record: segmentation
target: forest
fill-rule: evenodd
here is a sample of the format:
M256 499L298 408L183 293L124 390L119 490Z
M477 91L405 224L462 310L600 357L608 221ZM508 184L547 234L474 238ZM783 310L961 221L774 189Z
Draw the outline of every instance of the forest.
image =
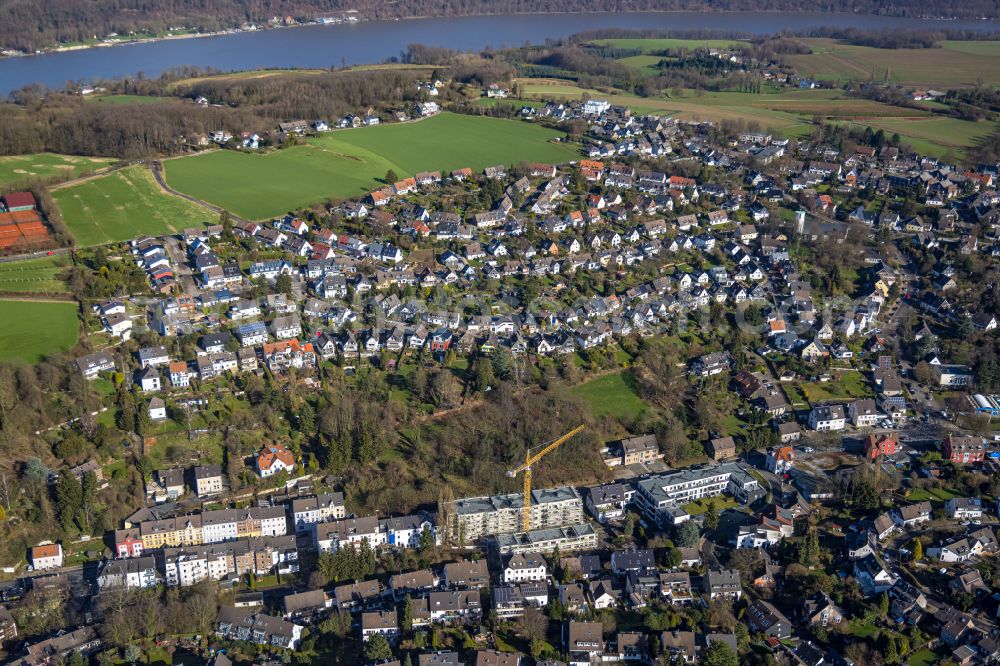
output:
M342 0L95 0L84 3L74 0L1 0L0 5L0 48L28 51L68 42L79 42L112 34L149 33L158 34L180 25L200 31L210 31L238 27L246 23L263 24L275 18L293 17L298 20L310 20L322 15L356 9L364 19L377 19L422 16L448 16L553 12L612 11L793 11L863 13L910 17L991 18L997 17L997 4L991 0L828 0L813 2L806 0L701 0L696 2L677 0L550 0L541 3L524 0L454 0L447 2L432 0L412 0L406 3L378 0L357 6Z
M176 74L154 79L131 79L107 85L124 94L163 96L163 102L143 105L114 105L94 103L80 96L29 89L18 92L10 103L0 104L0 154L27 154L45 151L133 159L155 154L176 155L184 149L183 137L203 135L215 130L264 132L273 129L279 121L291 118L333 118L370 107L391 106L416 97L415 74L387 70L383 72L335 72L319 74L302 74L243 81L204 79L179 92L184 98L167 96L167 88L176 78ZM213 105L194 105L191 98L204 95Z

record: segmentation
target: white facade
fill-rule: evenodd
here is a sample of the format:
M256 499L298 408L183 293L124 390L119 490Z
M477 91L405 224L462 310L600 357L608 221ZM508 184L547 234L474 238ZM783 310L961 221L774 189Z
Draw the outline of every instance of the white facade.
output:
M505 583L533 582L547 580L547 567L545 561L539 554L515 554L509 560L503 571L503 579Z
M61 544L48 544L35 547L32 551L31 565L35 571L56 568L63 566L63 552Z
M839 431L845 428L846 422L843 405L820 405L812 409L809 415L809 424L810 428L816 431Z

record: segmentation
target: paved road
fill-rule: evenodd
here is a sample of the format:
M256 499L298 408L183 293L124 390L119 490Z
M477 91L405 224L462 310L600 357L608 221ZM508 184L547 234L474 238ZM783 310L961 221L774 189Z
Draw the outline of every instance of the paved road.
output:
M0 263L7 263L19 261L27 259L38 258L49 256L70 254L75 248L65 248L56 248L52 250L15 255L11 255L0 257Z

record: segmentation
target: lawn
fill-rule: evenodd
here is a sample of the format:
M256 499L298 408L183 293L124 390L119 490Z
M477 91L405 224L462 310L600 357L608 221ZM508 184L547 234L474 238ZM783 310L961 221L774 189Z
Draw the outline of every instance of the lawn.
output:
M0 187L35 178L49 179L54 178L72 178L84 172L105 166L114 161L107 158L82 157L49 153L39 153L26 155L6 156L0 157Z
M958 494L946 489L938 488L925 489L923 488L915 488L906 493L906 499L911 502L934 501L943 502L960 496Z
M833 378L827 382L799 382L795 384L810 403L866 397L872 394L871 390L867 385L864 377L860 372L846 371L841 374L840 380Z
M908 664L911 666L931 666L939 661L940 656L930 649L929 648L925 648L909 655L908 660Z
M848 633L853 636L859 638L868 638L874 636L878 636L880 633L880 629L873 625L864 623L857 619L851 619L848 624Z
M696 500L682 507L684 511L693 516L706 513L711 505L713 504L717 513L739 506L738 502L733 498L727 495L721 495L715 497Z
M0 300L0 319L4 324L0 329L0 359L18 359L33 363L48 355L63 352L71 348L76 344L79 334L79 327L76 302L37 302L6 300Z
M634 419L646 411L647 405L636 393L630 383L631 379L627 372L619 372L594 379L579 385L571 389L571 393L583 399L591 408L594 414L598 416L609 415L619 419Z
M81 183L53 191L53 196L62 213L63 219L79 246L90 246L131 239L139 235L164 235L178 232L184 228L206 224L213 217L208 211L187 201L164 192L158 187L147 168L140 166L133 166Z
M551 142L561 133L525 122L443 113L417 122L337 131L309 140L307 144L265 154L252 154L222 150L166 161L164 165L170 186L249 218L263 219L325 200L359 196L382 185L379 181L392 169L400 178L427 170L447 171L468 166L475 170L498 164L510 165L521 161L563 163L580 157L576 146Z
M68 286L59 276L66 271L69 263L67 258L59 256L30 259L6 263L0 263L0 292L19 292L64 293L68 291Z
M945 88L959 86L974 86L979 81L988 86L1000 85L1000 46L994 42L943 42L940 49L880 49L841 43L833 39L804 39L812 49L812 54L791 55L787 58L800 75L829 81L867 80L873 77L879 81L886 80L904 85Z

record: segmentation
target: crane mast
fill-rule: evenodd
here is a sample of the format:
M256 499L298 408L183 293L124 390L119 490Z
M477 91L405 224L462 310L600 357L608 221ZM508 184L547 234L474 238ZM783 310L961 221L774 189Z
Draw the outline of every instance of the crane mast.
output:
M523 517L522 522L523 532L530 531L531 491L532 466L542 458L585 429L585 425L580 425L567 433L547 444L539 451L532 456L530 448L526 451L524 464L516 469L508 471L507 475L512 478L516 477L519 473L524 473L523 494Z

